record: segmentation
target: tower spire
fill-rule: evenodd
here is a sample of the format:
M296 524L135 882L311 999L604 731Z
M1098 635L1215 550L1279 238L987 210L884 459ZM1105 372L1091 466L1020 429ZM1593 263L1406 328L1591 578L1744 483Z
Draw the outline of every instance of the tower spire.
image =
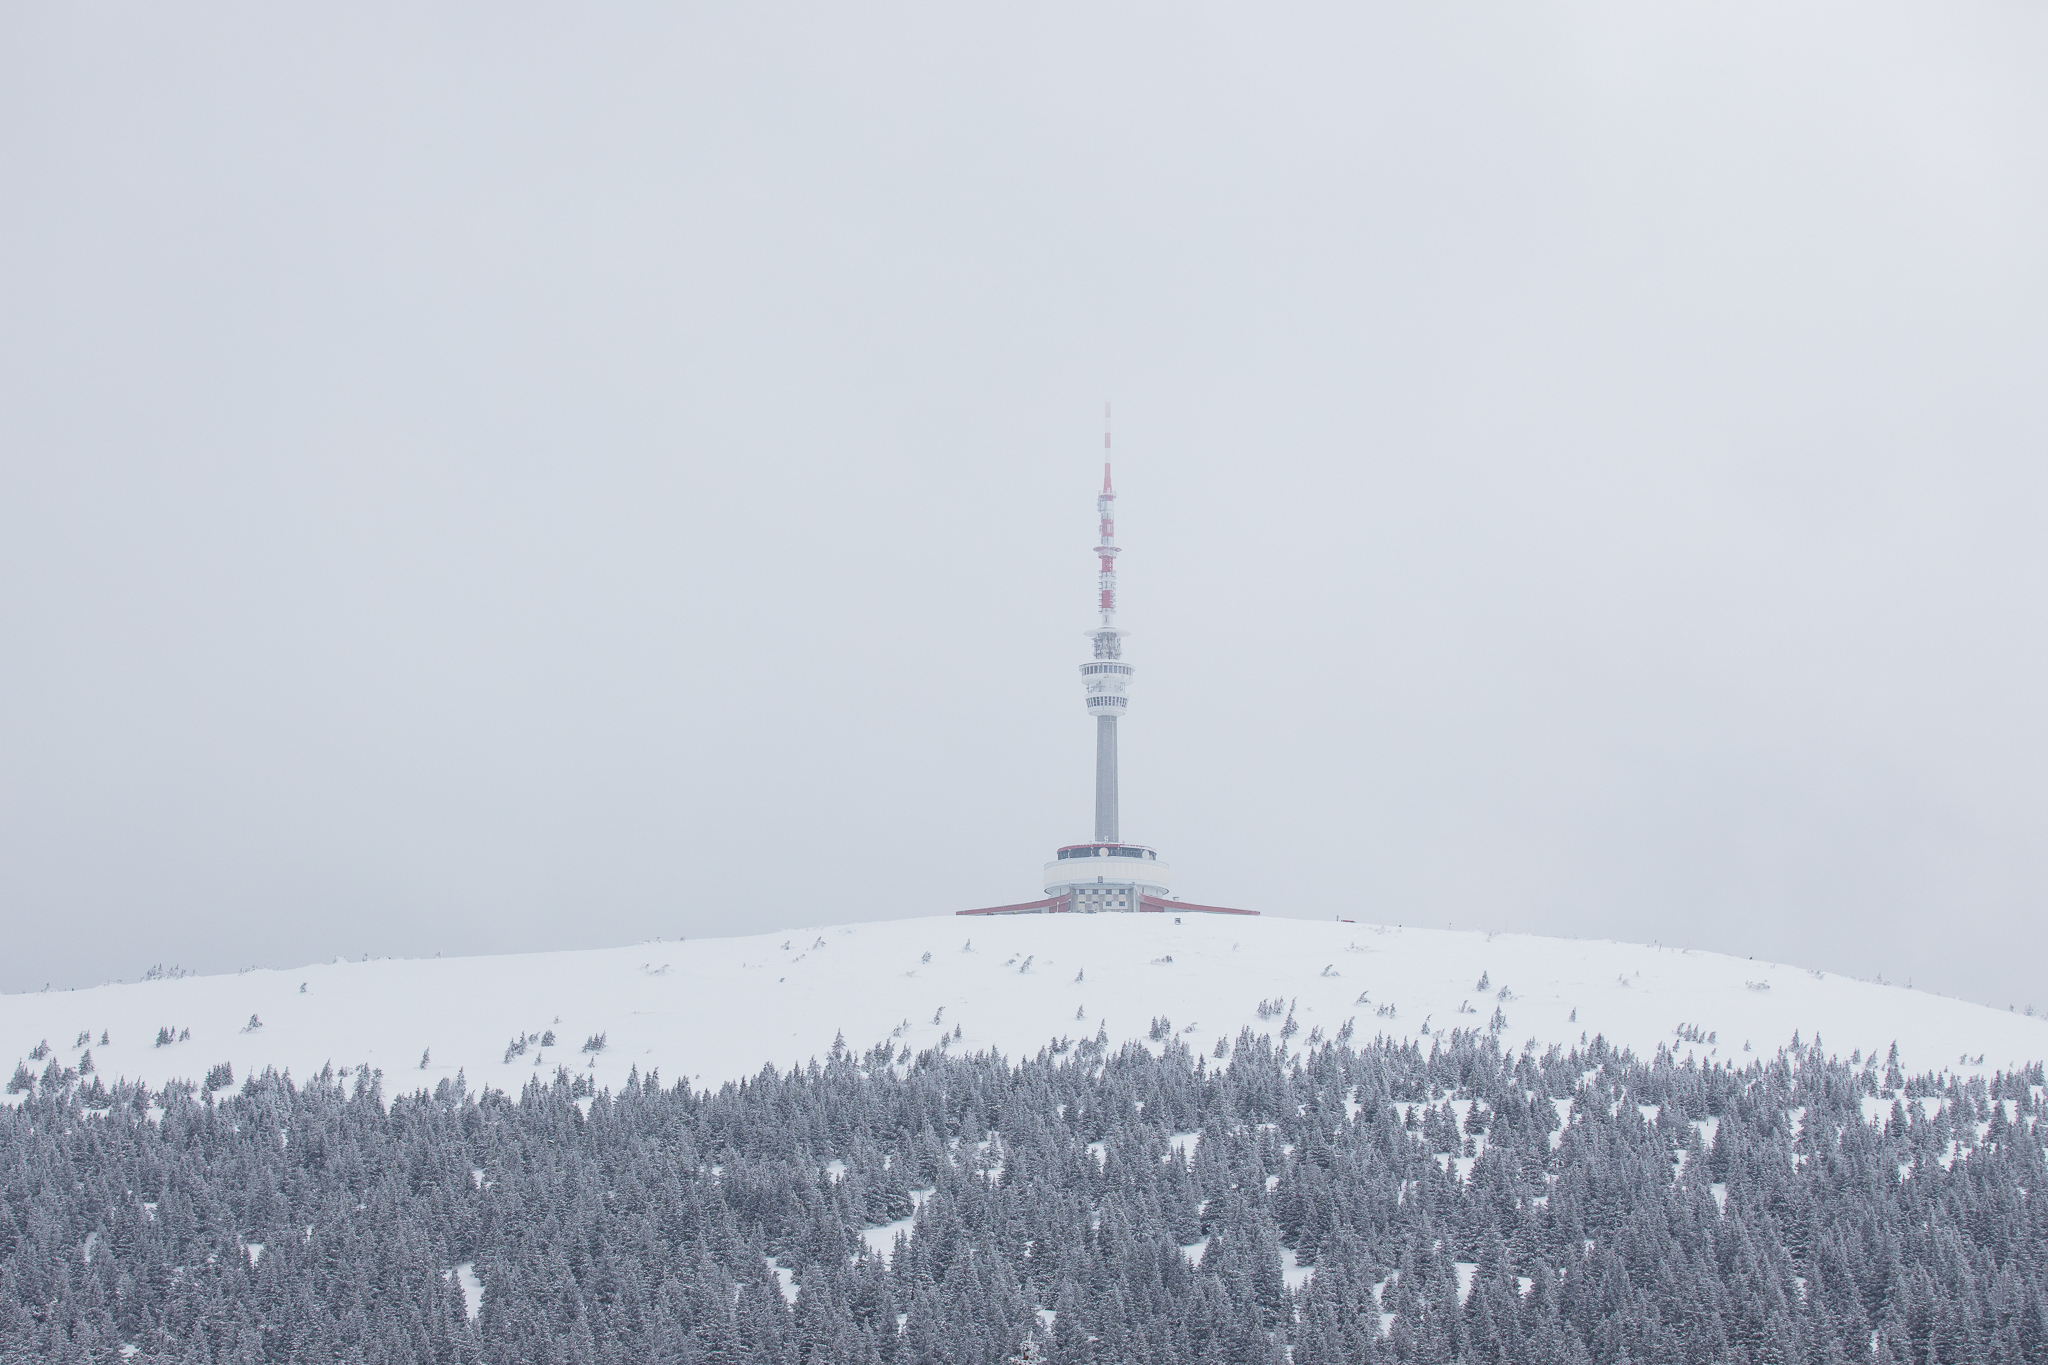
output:
M1103 488L1098 497L1099 541L1095 549L1099 562L1099 606L1102 628L1112 628L1115 608L1116 578L1115 557L1121 552L1114 542L1114 502L1116 495L1113 489L1110 463L1105 460ZM1098 648L1097 657L1105 657Z

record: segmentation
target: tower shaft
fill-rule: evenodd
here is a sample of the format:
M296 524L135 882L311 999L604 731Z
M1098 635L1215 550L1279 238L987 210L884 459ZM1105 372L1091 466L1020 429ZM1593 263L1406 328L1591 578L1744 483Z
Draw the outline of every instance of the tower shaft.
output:
M1096 718L1097 739L1094 838L1099 843L1119 843L1117 717L1110 714L1098 714Z

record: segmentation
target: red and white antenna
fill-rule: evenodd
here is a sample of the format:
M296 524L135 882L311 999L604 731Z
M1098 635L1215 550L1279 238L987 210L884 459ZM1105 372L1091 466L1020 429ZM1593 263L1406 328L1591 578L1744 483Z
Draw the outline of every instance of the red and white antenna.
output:
M1110 405L1106 402L1104 440L1105 458L1103 486L1098 498L1099 542L1096 548L1099 564L1101 626L1107 629L1114 627L1116 582L1115 558L1120 549L1114 544L1114 493L1109 456L1111 444Z

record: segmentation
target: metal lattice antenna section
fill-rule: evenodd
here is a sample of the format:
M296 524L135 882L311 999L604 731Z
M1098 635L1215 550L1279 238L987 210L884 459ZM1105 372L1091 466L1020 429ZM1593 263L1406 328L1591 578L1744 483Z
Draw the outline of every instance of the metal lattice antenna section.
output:
M1095 551L1099 559L1099 569L1101 626L1113 629L1116 587L1116 572L1115 557L1121 552L1114 542L1114 502L1116 495L1113 489L1110 463L1105 460L1103 488L1098 498L1100 536Z

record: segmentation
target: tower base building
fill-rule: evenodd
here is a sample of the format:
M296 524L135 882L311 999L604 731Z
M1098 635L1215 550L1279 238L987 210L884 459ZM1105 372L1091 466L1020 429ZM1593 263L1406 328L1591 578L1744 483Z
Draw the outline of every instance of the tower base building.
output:
M1060 913L1194 913L1257 915L1257 911L1192 903L1169 898L1170 867L1151 849L1140 845L1091 843L1062 847L1044 867L1045 897L1030 902L956 912L965 916Z
M1151 848L1131 844L1099 843L1062 847L1044 867L1044 889L1049 897L1070 897L1080 913L1139 910L1143 898L1164 899L1169 893L1170 869Z

